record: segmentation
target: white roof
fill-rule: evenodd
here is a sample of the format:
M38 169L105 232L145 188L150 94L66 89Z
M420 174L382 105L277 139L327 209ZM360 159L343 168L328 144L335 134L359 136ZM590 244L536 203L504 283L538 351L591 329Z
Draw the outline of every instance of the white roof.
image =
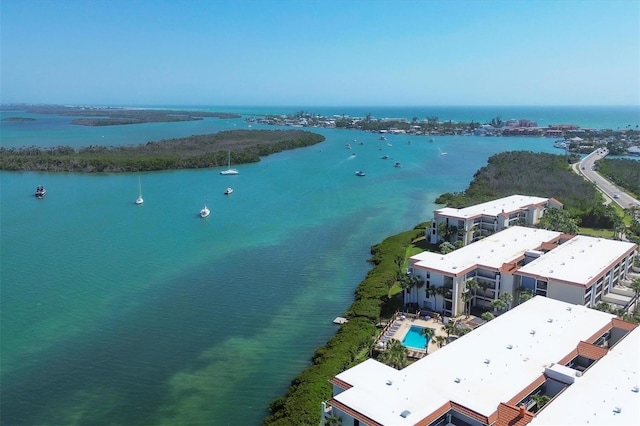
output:
M579 235L569 240L528 264L519 269L518 274L529 275L559 281L569 282L587 286L600 274L610 269L613 264L633 250L637 246L633 243Z
M541 229L513 226L449 253L445 255L432 252L423 252L411 257L411 261L416 262L413 266L436 270L449 274L456 274L476 265L480 265L490 268L498 269L505 263L511 262L523 255L525 251L536 249L544 242L548 242L560 236L560 232Z
M466 219L479 216L488 216L495 217L503 211L507 213L522 209L528 206L547 202L550 199L538 197L522 195L512 195L510 196L483 203L460 209L450 208L446 207L435 211L437 215L447 216L455 218Z
M640 337L640 328L636 328L614 347L610 350L608 354L596 363L555 399L543 409L531 423L531 425L640 425L640 394L637 390L640 385L640 364L639 359Z
M450 401L460 404L485 416L489 416L495 412L499 404L509 400L540 377L548 366L564 357L577 347L579 342L588 338L611 322L613 315L577 305L573 305L540 296L536 296L475 330L400 371L392 372L373 365L378 362L369 360L336 376L354 387L333 397L338 401L382 424L413 425ZM405 417L399 415L405 411L411 412Z

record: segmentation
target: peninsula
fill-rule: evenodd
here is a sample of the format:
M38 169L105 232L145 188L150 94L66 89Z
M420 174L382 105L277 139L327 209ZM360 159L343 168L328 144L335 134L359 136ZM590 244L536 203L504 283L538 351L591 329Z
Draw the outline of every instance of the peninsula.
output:
M23 171L72 172L129 172L203 168L227 165L229 152L231 164L239 164L260 162L260 157L283 151L316 144L325 140L324 136L303 130L235 130L203 135L196 135L184 138L164 140L133 146L90 146L77 149L67 146L48 148L27 147L17 148L0 148L0 170Z
M2 105L2 111L18 111L37 114L47 114L74 117L70 124L89 126L127 125L157 122L176 122L200 120L211 117L225 119L240 118L241 116L233 113L198 111L153 109L134 109L118 107L69 106L41 105Z

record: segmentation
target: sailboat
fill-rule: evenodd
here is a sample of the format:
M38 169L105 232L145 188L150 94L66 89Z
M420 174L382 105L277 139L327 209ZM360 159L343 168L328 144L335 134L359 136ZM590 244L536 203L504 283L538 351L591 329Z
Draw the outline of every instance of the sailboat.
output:
M139 205L143 204L144 201L142 196L141 187L141 182L139 177L139 193L138 197L135 201L135 204Z
M207 206L205 201L205 204L202 210L201 208L200 214L200 217L205 218L209 216L210 215L210 211Z
M223 175L236 175L240 172L236 169L232 169L230 166L230 151L229 149L228 156L228 168L229 169L220 171L220 174Z
M440 151L440 155L442 156L446 156L447 154L447 152L443 152L438 146L438 150Z

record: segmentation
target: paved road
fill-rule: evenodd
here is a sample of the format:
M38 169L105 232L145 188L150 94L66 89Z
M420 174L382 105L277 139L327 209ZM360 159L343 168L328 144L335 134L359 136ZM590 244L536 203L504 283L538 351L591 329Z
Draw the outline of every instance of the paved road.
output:
M619 188L596 172L593 168L595 161L605 157L608 153L608 149L600 148L587 156L574 166L574 170L593 182L604 195L608 198L607 202L613 201L625 209L629 208L632 205L640 206L640 201L625 193L623 189Z

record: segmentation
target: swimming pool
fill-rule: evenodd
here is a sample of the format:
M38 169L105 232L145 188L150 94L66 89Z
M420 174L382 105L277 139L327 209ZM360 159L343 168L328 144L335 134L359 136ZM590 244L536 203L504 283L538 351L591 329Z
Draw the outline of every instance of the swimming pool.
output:
M427 342L426 337L422 333L425 327L411 326L409 330L405 336L402 341L403 346L415 349L420 349L424 350Z

